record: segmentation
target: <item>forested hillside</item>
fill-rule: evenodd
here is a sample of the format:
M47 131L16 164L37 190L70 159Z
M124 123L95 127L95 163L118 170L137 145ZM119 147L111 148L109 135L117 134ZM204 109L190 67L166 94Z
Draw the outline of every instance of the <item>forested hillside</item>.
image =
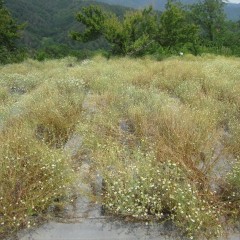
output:
M103 2L105 3L118 5L130 7L135 8L141 8L149 5L153 5L156 9L160 9L163 10L167 1L168 0L127 0L129 1L121 0L96 0L99 2ZM196 0L181 0L181 2L185 4L190 4L195 3L198 1Z
M74 29L77 30L81 30L82 26L75 21L75 15L83 6L87 6L91 4L96 4L101 5L104 9L113 11L118 15L123 15L127 8L116 6L112 6L105 4L92 1L59 0L17 0L19 1L11 0L6 1L6 5L16 19L21 23L25 22L26 26L21 43L29 48L34 49L44 47L53 44L66 44L76 49L81 49L85 48L95 50L106 46L106 42L102 39L92 42L84 44L76 43L69 38L69 32Z
M236 22L231 21L224 16L224 5L221 0L197 2L197 0L183 0L182 6L169 1L165 10L157 12L156 8L160 9L165 3L165 1L148 1L144 0L130 1L97 0L93 1L77 0L8 0L4 4L18 24L25 24L25 28L21 31L23 36L18 40L18 47L25 47L28 56L41 60L48 58L61 58L67 56L74 56L78 58L89 58L97 51L108 55L115 54L125 55L154 54L161 55L175 54L180 52L198 54L205 52L228 55L235 55L239 56L240 51L239 48L240 21ZM142 7L147 4L152 4L154 8L137 11L130 7ZM100 6L100 10L96 9L83 9L91 5L96 5ZM70 36L74 36L71 32L78 33L75 37L74 41ZM76 20L77 13L81 13ZM194 5L185 5L196 2ZM120 6L121 3L129 6ZM128 10L133 10L130 14Z
M228 19L234 20L238 20L236 21L240 20L240 4L226 4L225 9L225 11L227 15L230 18Z
M142 7L148 4L153 4L153 6L159 9L163 9L166 1L132 0L128 1L120 0L105 0L87 1L81 0L77 1L73 0L20 0L17 1L13 0L9 0L5 3L12 14L14 18L16 18L19 23L26 23L26 26L20 44L30 49L44 49L55 46L48 51L59 52L68 52L72 49L86 49L90 50L105 49L108 47L107 42L102 38L86 43L77 43L70 38L69 35L70 31L74 30L79 31L83 30L83 26L75 21L75 16L77 12L79 12L82 7L93 4L102 6L105 9L115 13L118 16L122 16L127 9L124 5L130 7ZM240 4L227 4L225 9L230 9L231 14L230 15L235 18L238 13L237 10L237 5L240 9ZM197 0L182 0L183 3L188 4L195 2ZM110 4L119 4L117 5L108 5Z
M129 1L123 0L96 0L99 2L103 2L105 3L118 5L135 8L144 7L150 4L152 4L156 9L163 10L167 1L168 0L127 0ZM227 3L225 6L225 12L228 18L232 20L239 20L240 18L240 4L235 4ZM197 2L197 0L179 0L184 4L192 4Z

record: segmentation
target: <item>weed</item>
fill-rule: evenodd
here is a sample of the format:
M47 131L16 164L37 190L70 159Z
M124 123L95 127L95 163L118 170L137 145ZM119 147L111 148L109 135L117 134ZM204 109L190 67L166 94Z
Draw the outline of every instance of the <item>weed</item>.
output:
M109 214L126 216L135 220L154 221L172 220L189 238L213 238L221 234L229 220L239 217L239 165L240 147L239 136L240 84L239 77L240 61L236 58L219 57L208 55L197 57L188 55L181 57L173 57L160 62L154 61L148 58L142 59L118 58L107 60L98 56L91 60L80 62L72 58L48 61L40 63L30 59L20 64L1 66L0 91L0 182L0 235L5 235L22 227L29 227L34 224L32 216L41 214L59 197L70 194L75 175L70 157L63 153L66 141L76 132L83 140L83 148L76 156L81 160L84 154L91 158L93 163L92 168L104 176L105 187L101 200ZM229 163L231 167L226 167L227 175L218 172L219 179L214 178L218 164Z

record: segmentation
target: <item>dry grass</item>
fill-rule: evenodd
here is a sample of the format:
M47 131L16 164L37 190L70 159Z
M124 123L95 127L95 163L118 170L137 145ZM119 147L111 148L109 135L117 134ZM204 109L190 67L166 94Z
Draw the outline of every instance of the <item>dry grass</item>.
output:
M191 238L198 236L202 239L219 236L225 223L222 219L239 215L240 177L239 163L240 149L240 60L236 58L215 57L211 56L196 57L190 56L172 58L159 62L148 59L113 59L109 60L99 57L80 63L73 59L55 60L42 63L29 60L24 63L1 67L0 92L0 123L3 127L1 138L0 202L1 234L28 225L29 217L40 213L50 205L57 196L61 196L68 192L73 176L71 159L64 157L63 149L66 141L73 132L79 132L84 138L84 148L88 152L95 163L94 167L102 174L106 182L105 193L102 200L109 214L116 214L144 220L172 220L182 229L183 233ZM35 184L40 181L45 194ZM216 171L218 165L223 165L223 171Z

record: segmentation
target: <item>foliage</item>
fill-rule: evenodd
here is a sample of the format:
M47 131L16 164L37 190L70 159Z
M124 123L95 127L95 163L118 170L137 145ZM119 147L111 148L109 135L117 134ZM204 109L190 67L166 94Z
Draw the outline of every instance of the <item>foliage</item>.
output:
M151 43L153 43L157 33L157 15L153 11L151 7L142 11L127 12L124 16L123 20L118 19L115 14L106 12L96 6L92 6L82 9L82 12L78 13L76 19L87 27L83 34L78 32L72 33L73 40L79 40L84 42L93 40L98 38L102 36L109 42L112 47L112 52L115 54L131 54L138 53L142 50L148 48Z
M105 11L98 6L91 6L83 8L77 15L77 21L85 25L85 31L81 32L72 32L73 39L82 42L90 42L101 37L107 40L111 47L111 53L115 54L135 56L150 54L158 55L164 52L168 54L178 54L179 52L190 53L195 55L207 52L226 55L239 54L238 44L239 36L239 25L230 21L227 22L223 10L223 3L215 0L207 0L201 3L191 5L189 9L184 9L184 6L169 0L166 5L166 10L162 13L154 11L152 7L146 8L142 10L132 11L126 12L123 18L118 17L113 13Z
M147 0L127 0L129 1L121 0L98 0L98 2L102 2L110 4L119 5L133 8L137 9L146 7L149 3L149 1ZM239 15L240 5L238 4L231 3L230 1L226 1L224 7L225 14L226 14L229 20L235 21L239 20ZM162 0L160 1L154 1L154 7L158 10L163 11L165 7L167 0ZM181 0L176 2L180 2L185 5L190 5L197 2L196 0Z
M77 13L76 20L82 23L88 27L83 34L79 33L72 34L73 39L75 40L79 40L85 42L91 41L96 39L100 37L102 35L104 22L105 22L107 18L111 17L111 15L104 12L98 7L96 6L88 6L90 7L86 7L82 8L82 12L78 14Z
M215 23L221 23L221 31L217 30L214 42L208 41L204 34L203 27L200 23L199 19L206 21L205 17L207 13L206 7L203 1L196 4L189 13L194 12L190 18L184 9L174 2L175 14L177 9L182 18L178 19L179 25L171 30L178 34L170 39L178 42L176 46L169 49L169 46L165 47L167 40L167 35L171 29L161 29L159 16L162 13L151 11L149 14L145 9L145 20L137 24L132 22L142 17L143 11L138 10L133 14L134 11L124 7L113 5L108 5L103 3L92 1L56 0L57 1L37 0L7 0L6 5L14 17L20 23L26 22L26 26L21 38L18 42L19 46L27 48L30 56L38 59L53 58L58 58L66 55L83 57L85 50L89 52L101 50L108 51L111 49L113 54L141 55L151 53L149 54L159 55L159 59L165 57L160 52L166 52L171 55L181 52L198 54L209 52L218 54L239 55L238 41L239 37L235 27L230 27L226 21L222 24L221 19L216 20ZM104 13L109 14L109 18L105 22L106 25L105 30L108 37L108 42L103 36L93 41L86 41L79 43L73 42L69 36L69 31L79 32L84 33L84 28L83 24L77 24L74 19L74 15L84 7L88 7L91 5L96 5L104 9ZM119 1L120 5L130 5L135 7L140 1ZM14 55L5 56L6 49L0 49L4 60L12 61ZM123 16L128 11L132 17L132 21L128 15L125 26ZM134 27L138 29L136 35L139 39L134 39L132 30ZM195 36L196 28L201 29L200 36ZM145 31L142 25L148 22L149 29ZM165 19L163 25L170 24L170 19ZM21 59L24 57L21 51L16 58ZM180 31L184 32L185 25L187 34L183 37ZM51 46L46 46L46 38L48 39ZM205 14L198 11L199 8L205 10ZM143 7L146 1L141 0L140 3ZM201 47L195 37L200 38ZM217 4L212 4L217 12ZM231 4L225 4L225 8L230 7ZM155 7L160 7L157 2ZM210 6L212 0L208 0ZM161 42L161 38L163 46L159 46ZM184 0L184 4L189 3ZM165 4L162 1L160 5ZM155 16L158 20L155 22ZM167 15L164 11L163 15ZM179 22L183 22L182 26ZM129 24L133 26L129 28ZM164 47L164 51L160 50ZM113 1L108 2L113 4ZM107 43L111 43L111 46Z
M103 50L109 52L108 55L113 54L131 55L140 56L146 54L154 54L159 60L167 56L181 52L186 53L200 54L206 52L231 55L239 55L239 28L236 23L226 21L222 11L224 6L218 1L213 0L203 1L196 4L188 11L184 10L184 5L180 6L172 1L168 6L168 10L163 11L162 20L160 16L161 12L153 11L150 7L143 10L131 10L120 6L110 5L93 1L55 0L57 1L37 0L18 0L20 1L8 0L5 5L11 10L14 17L20 22L26 22L26 27L18 44L28 48L29 56L39 59L54 58L59 58L67 55L81 57L94 55L93 51ZM86 35L85 40L78 35L82 42L75 43L69 36L69 31L77 32L83 34L86 29L83 24L77 24L74 20L74 14L84 8L89 8L92 4L103 8L98 14L104 13L107 17L101 16L106 20L100 24L100 15L96 15L95 22L88 33L91 37ZM217 27L217 31L214 32L215 37L214 41L210 41L207 36L206 20L211 11L215 11L217 18L214 23ZM1 49L1 54L6 61L11 62L15 55L5 55L6 49ZM82 14L89 25L91 22L89 16ZM125 3L121 0L120 4L128 5L133 3L136 7L136 2L132 2ZM21 52L17 57L19 60L24 57ZM94 39L93 41L86 41L87 37ZM95 14L93 8L91 13ZM225 7L230 6L227 3ZM144 4L143 0L140 4Z
M4 5L2 0L0 0L0 64L3 63L7 63L12 61L17 60L17 56L15 59L14 54L18 53L17 52L16 47L16 39L20 38L19 31L24 26L17 25L16 21L13 19L10 13Z
M124 43L125 48L125 52L131 54L139 53L149 51L153 45L153 44L158 36L158 16L156 12L154 12L152 6L141 11L131 12L126 13L122 26L123 30L123 35L125 40Z
M84 7L88 6L92 4L96 4L101 6L108 11L112 11L121 17L127 8L119 6L111 6L93 1L57 0L17 0L19 1L11 0L6 1L6 5L11 11L14 17L20 22L25 22L26 26L24 31L23 36L19 42L19 46L25 46L33 53L37 50L43 48L46 38L56 45L67 45L69 49L80 50L88 49L90 51L96 50L100 48L104 48L107 49L107 45L103 38L96 41L82 44L81 43L75 44L68 35L71 30L83 30L83 25L77 26L74 17L77 11Z
M160 35L160 42L163 47L166 47L170 49L173 48L180 50L184 45L189 43L190 44L195 48L198 42L198 26L192 23L189 23L188 21L186 12L179 6L169 1L166 6L166 9L161 16Z
M35 55L34 53L34 58L40 61L42 61L48 59L58 59L63 58L69 56L75 57L79 59L84 59L89 58L93 56L95 52L88 50L75 50L71 48L67 45L61 44L50 44L48 45L43 47L36 51Z
M239 56L240 56L240 21L238 22L233 22L229 21L227 22L226 23L226 29L225 33L223 37L224 46L225 46L231 50L231 54L233 54Z
M119 19L115 14L105 12L98 7L91 6L91 7L82 9L82 12L77 15L77 20L85 25L86 29L84 33L74 33L72 37L76 40L85 41L89 41L102 36L109 42L112 47L112 53L116 54L131 55L138 55L155 52L160 46L170 49L180 50L183 46L188 44L188 51L190 51L196 47L198 39L198 29L196 25L187 22L186 13L179 7L175 4L169 3L166 11L159 17L158 13L153 11L153 7L146 8L142 10L127 12L124 16L123 20Z
M19 34L18 29L19 31L19 27L16 23L11 16L9 12L4 6L2 0L1 0L0 5L0 46L2 47L4 46L7 50L12 51L14 50L15 46L15 39L19 38Z
M198 3L191 6L192 14L193 20L194 18L195 23L199 25L201 29L201 36L203 41L209 42L215 44L221 44L222 42L222 38L225 32L225 26L226 16L224 13L224 2L220 0L202 0L204 1Z

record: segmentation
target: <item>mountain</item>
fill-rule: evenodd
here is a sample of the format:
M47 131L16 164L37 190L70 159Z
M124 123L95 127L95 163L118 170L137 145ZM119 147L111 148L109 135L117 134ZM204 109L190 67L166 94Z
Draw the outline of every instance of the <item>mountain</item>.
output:
M227 14L228 18L234 21L236 21L240 20L240 3L238 4L229 4L229 3L225 5L225 13Z
M19 23L26 23L26 27L23 35L22 44L31 49L39 48L44 45L54 44L66 44L74 48L80 49L85 48L94 50L106 46L106 42L102 39L92 42L84 44L73 41L69 38L69 32L72 30L80 30L84 27L74 19L76 14L82 7L92 4L99 5L104 8L112 11L119 15L123 15L127 8L120 6L111 6L107 4L94 1L76 0L7 0L6 5L15 19L17 19Z
M140 8L144 7L148 5L153 5L156 9L163 10L167 1L167 0L122 0L97 0L98 2L102 2L110 4L118 5L127 7L136 8ZM235 21L240 20L240 4L228 3L226 3L225 8L225 12L228 18ZM197 0L179 0L184 4L192 4L197 2Z

